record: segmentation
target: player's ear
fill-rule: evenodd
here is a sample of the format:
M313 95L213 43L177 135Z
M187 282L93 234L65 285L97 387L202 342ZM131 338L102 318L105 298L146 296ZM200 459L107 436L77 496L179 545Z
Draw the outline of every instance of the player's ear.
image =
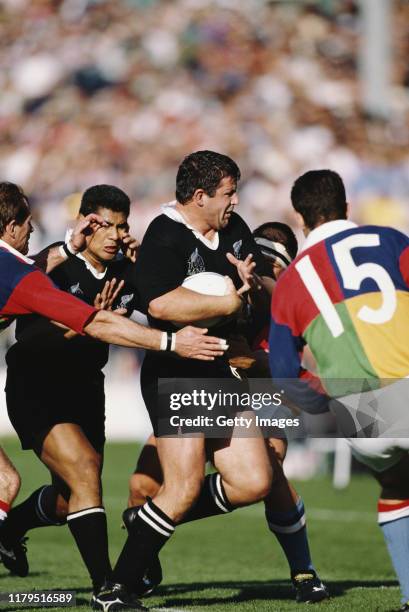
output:
M305 223L304 219L300 213L295 211L294 210L295 219L298 226L299 227L304 231L305 227Z
M14 238L15 236L17 225L16 221L13 218L5 227L3 236L8 236Z
M201 207L204 205L204 197L205 193L204 190L199 188L200 189L196 189L193 195L192 200L195 204Z

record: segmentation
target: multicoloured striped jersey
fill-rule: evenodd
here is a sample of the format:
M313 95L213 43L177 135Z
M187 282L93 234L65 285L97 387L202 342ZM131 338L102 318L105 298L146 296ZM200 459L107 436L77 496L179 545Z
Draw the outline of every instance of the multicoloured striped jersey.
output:
M307 343L316 359L318 375L330 395L340 395L339 387L333 379L345 379L344 394L356 391L353 379L368 379L374 382L386 379L409 376L409 237L392 228L373 226L358 226L346 220L335 220L317 227L308 236L304 248L277 283L272 300L272 320L269 337L270 363L273 378L298 378L303 346Z
M72 296L57 289L46 275L33 265L33 261L18 252L0 239L0 329L4 329L19 315L37 313L47 318L61 323L81 334L90 317L96 312L94 308Z

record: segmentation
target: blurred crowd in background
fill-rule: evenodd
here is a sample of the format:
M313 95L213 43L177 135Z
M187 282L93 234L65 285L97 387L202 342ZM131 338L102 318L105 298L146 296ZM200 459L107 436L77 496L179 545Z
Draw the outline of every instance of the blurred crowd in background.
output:
M112 183L124 189L132 199L131 227L135 236L141 238L150 220L159 212L159 205L174 198L175 171L182 158L191 151L207 148L226 153L239 163L243 176L240 191L240 212L251 227L267 220L293 221L288 195L295 177L308 169L325 167L337 170L345 180L353 218L359 222L389 224L408 232L409 226L409 1L394 0L392 22L392 67L389 117L372 117L362 108L358 71L359 45L363 31L359 3L353 0L291 1L239 0L0 0L0 178L21 184L31 199L37 230L32 238L32 251L63 236L68 222L77 214L80 192L94 183Z
M269 219L289 220L289 188L297 175L309 168L328 167L338 170L345 179L354 217L361 222L384 221L409 230L409 2L393 0L393 67L390 117L386 121L367 116L362 108L358 74L358 48L362 27L359 4L351 0L327 0L323 2L244 0L5 0L0 3L0 177L22 184L31 198L39 231L33 245L62 237L68 217L75 215L79 192L94 183L114 183L128 192L133 202L133 232L140 238L161 202L173 199L175 172L180 160L190 151L207 148L227 153L239 162L243 172L240 209L251 226Z

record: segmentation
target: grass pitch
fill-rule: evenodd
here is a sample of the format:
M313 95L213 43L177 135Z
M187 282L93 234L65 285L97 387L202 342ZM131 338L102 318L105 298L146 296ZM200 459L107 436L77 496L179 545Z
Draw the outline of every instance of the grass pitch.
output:
M217 517L181 526L161 554L165 578L155 595L145 600L145 605L150 608L175 611L204 610L211 612L250 611L302 611L306 606L294 603L293 594L288 578L289 572L281 550L273 535L267 529L263 514L263 508L260 504L223 517ZM334 491L328 479L318 479L296 485L306 504L310 543L316 568L330 588L332 600L318 605L321 612L343 611L388 612L399 608L399 590L376 519L377 485L370 477L358 476L345 491ZM75 590L77 595L77 610L87 610L90 597L89 579L68 529L49 527L29 532L28 552L30 564L30 574L26 579L11 577L0 565L0 592L15 592L36 589ZM126 504L128 478L136 459L136 444L108 444L106 454L104 476L105 503L108 513L111 559L115 561L125 538L125 532L120 529L122 511ZM16 442L6 440L4 446L22 475L23 482L20 500L41 484L47 483L47 474L32 452L21 452ZM2 604L0 610L40 609L14 605Z

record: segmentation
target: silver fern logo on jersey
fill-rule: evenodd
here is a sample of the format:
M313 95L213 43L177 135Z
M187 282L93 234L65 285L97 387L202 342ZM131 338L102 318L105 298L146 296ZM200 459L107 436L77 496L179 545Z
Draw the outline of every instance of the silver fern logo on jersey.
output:
M204 261L198 251L197 247L190 256L188 260L188 270L187 275L189 276L197 274L205 271L205 266Z
M84 295L84 294L80 286L79 282L70 287L70 293L77 296Z
M119 304L119 308L127 308L128 305L132 300L134 296L133 292L132 294L125 295L121 296L121 299Z
M237 259L241 259L241 254L242 240L237 240L233 245L233 251L234 255Z

